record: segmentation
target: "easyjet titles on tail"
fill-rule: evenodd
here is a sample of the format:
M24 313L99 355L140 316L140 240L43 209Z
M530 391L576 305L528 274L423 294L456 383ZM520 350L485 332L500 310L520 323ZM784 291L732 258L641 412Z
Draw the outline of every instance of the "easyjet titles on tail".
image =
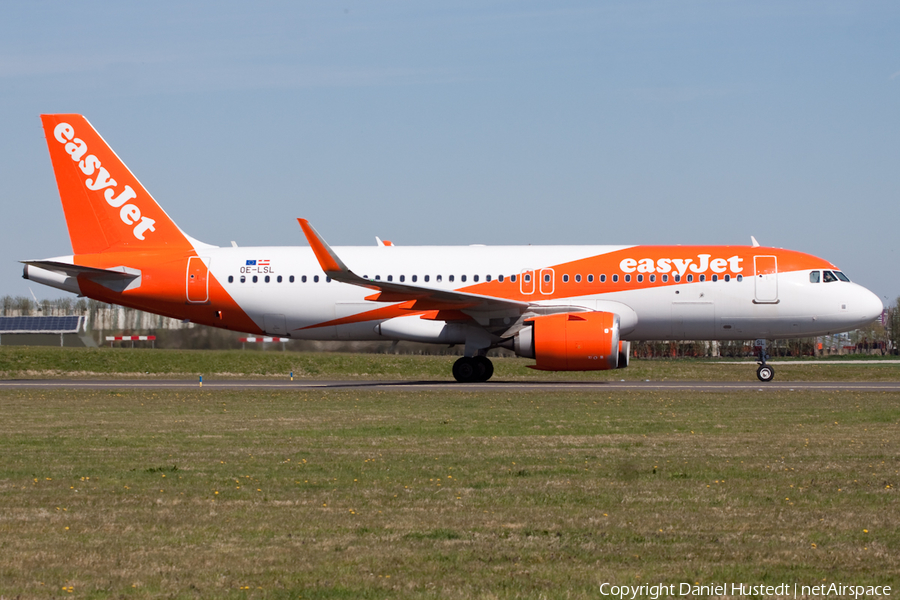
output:
M101 161L93 154L85 156L88 151L87 144L75 136L74 128L67 123L59 123L54 130L54 136L57 141L65 145L64 149L78 165L84 175L90 176L85 180L85 185L89 190L96 191L104 190L104 198L111 207L120 208L119 215L124 225L133 226L132 232L138 240L145 240L144 234L148 231L154 232L155 220L142 215L139 207L128 201L136 199L137 195L129 185L125 185L123 190L116 196L116 190L117 182L110 175L106 168L101 166Z

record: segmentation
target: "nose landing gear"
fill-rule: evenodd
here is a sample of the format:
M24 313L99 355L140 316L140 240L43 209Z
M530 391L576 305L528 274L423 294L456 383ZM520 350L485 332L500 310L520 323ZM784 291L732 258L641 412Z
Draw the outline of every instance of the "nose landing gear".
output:
M757 371L757 376L760 381L765 382L769 382L774 378L775 372L773 367L765 362L768 357L766 350L766 344L765 340L757 340L757 345L759 348L758 356L759 364Z
M461 357L454 363L452 371L454 377L457 381L462 383L483 382L489 380L493 374L494 370L492 362L486 356L475 356L473 357Z

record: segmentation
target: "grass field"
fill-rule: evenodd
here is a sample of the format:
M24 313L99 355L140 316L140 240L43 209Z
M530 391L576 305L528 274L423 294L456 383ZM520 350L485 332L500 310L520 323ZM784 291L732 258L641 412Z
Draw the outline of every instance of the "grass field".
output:
M872 583L900 585L900 513L897 499L900 465L900 394L775 392L731 393L505 393L334 391L277 392L123 390L117 391L0 391L0 597L35 598L596 598L601 583Z
M38 347L0 346L0 378L109 377L156 377L193 378L203 374L204 379L243 377L288 377L292 371L296 377L308 379L407 379L452 380L451 370L455 356L397 355L228 350L224 351ZM527 359L495 357L495 380L629 380L756 381L756 366L740 361L721 359L672 359L632 360L629 368L610 371L557 373L536 371L527 367L535 362ZM847 359L840 364L823 363L812 360L782 361L774 362L776 381L900 381L900 364L883 360L870 365Z

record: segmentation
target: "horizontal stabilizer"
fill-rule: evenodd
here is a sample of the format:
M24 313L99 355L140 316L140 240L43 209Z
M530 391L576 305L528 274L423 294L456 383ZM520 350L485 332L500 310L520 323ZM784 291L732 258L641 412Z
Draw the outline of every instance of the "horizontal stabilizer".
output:
M139 287L141 282L141 272L137 269L121 266L105 269L85 266L53 260L26 260L21 262L26 265L25 278L32 279L28 272L29 266L77 279L81 277L97 283L115 291L120 292Z
M48 260L26 260L21 263L47 270L62 273L75 277L82 275L92 280L105 279L124 279L131 280L141 276L139 271L122 266L109 269L103 269L72 264Z

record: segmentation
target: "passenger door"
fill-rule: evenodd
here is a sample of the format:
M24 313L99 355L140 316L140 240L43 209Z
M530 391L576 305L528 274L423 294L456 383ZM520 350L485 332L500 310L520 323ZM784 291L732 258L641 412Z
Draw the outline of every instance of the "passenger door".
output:
M189 257L186 276L186 299L188 303L205 303L209 300L208 289L208 266L209 258L203 257Z
M777 273L777 257L773 256L754 256L755 278L755 303L778 303Z

